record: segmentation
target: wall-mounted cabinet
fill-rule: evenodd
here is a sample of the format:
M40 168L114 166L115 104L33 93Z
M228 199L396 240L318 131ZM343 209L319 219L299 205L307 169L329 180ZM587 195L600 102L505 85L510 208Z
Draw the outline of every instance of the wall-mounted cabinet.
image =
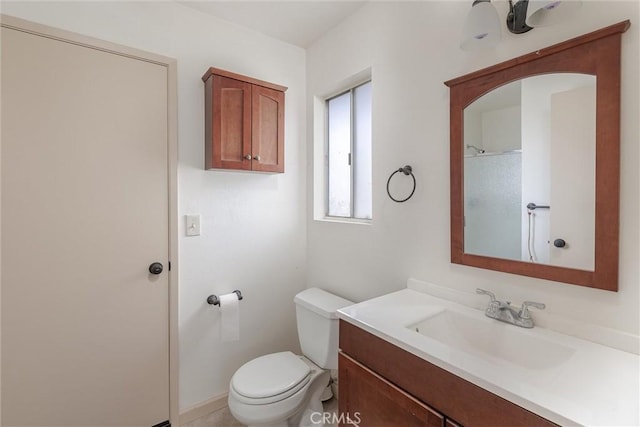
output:
M255 79L212 67L208 69L202 78L205 84L205 169L228 169L278 173L284 173L284 115L286 87Z

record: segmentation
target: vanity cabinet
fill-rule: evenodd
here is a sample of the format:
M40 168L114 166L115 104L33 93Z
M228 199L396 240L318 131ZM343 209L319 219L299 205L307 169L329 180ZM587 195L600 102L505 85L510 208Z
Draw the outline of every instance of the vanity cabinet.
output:
M209 68L202 78L205 84L205 169L225 169L280 173L284 172L284 115L286 87L215 68Z
M354 419L358 416L360 420L359 426L445 426L449 427L464 426L497 426L502 425L525 426L554 426L557 425L531 412L469 382L353 325L341 320L340 325L339 382L339 412ZM351 425L345 419L344 426Z

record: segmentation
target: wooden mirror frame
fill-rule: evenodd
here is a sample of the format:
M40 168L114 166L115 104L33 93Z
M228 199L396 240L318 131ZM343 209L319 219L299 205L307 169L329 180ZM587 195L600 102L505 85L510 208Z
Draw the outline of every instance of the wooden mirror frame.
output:
M618 291L620 159L620 81L621 36L631 26L628 20L599 30L445 82L450 89L450 161L451 233L451 263L464 265L612 291ZM596 140L595 207L595 258L594 271L589 271L464 253L464 164L463 147L464 109L483 95L505 84L528 77L549 73L578 73L596 75Z

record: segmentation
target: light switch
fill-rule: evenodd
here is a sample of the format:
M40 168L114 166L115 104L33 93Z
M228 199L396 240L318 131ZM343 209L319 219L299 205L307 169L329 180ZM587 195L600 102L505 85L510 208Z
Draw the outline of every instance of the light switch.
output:
M200 215L185 215L186 221L186 236L200 236Z

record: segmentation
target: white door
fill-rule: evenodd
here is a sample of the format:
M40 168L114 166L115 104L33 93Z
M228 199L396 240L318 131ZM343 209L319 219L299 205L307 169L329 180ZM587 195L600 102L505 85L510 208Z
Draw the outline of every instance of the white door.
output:
M2 147L2 214L2 426L151 426L169 419L168 160L167 66L161 65L68 42L2 28ZM155 276L147 270L154 261L162 263L165 271Z
M595 77L591 85L551 94L551 115L550 174L551 181L550 192L551 217L550 226L550 264L590 271L595 270L595 182L596 140L596 94ZM560 248L553 246L556 239L563 239L567 244Z

